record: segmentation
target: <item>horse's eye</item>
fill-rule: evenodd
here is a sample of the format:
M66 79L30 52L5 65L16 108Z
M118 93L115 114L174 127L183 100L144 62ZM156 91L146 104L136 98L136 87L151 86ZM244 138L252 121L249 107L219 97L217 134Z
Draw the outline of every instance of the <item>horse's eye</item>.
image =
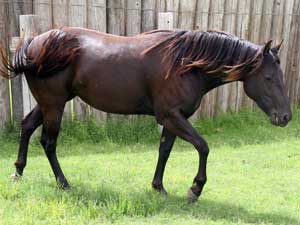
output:
M264 78L268 81L271 81L272 79L272 77L271 76L267 76Z

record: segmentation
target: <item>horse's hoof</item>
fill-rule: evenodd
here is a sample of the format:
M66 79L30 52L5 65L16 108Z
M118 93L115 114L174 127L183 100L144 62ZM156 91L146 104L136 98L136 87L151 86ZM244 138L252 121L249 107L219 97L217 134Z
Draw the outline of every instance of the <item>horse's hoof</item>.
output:
M62 187L64 191L68 191L71 190L71 186L69 185L65 185Z
M57 183L58 187L62 189L67 191L71 189L70 185L68 183L65 179L61 180L62 179L57 178Z
M160 194L166 196L168 195L167 191L165 190L163 186L160 186L152 185L153 190L154 190Z
M16 182L20 180L22 176L16 172L11 175L11 180L12 182Z
M159 194L164 195L162 196L167 196L168 195L167 191L163 188L161 190L157 190Z
M195 194L193 192L191 189L189 189L187 195L188 204L189 203L193 203L197 202L198 198L199 197Z

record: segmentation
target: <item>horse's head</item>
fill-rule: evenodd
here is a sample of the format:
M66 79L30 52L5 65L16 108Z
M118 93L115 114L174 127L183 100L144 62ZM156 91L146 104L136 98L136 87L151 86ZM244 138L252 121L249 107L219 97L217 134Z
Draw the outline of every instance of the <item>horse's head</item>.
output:
M271 123L278 126L286 126L291 119L292 115L289 101L287 95L285 94L283 80L283 73L280 67L280 63L279 59L278 54L281 44L275 47L271 48L272 41L270 41L262 48L263 55L263 59L262 63L260 67L255 74L248 76L244 79L244 89L248 96L256 102L257 104L266 114L270 116Z

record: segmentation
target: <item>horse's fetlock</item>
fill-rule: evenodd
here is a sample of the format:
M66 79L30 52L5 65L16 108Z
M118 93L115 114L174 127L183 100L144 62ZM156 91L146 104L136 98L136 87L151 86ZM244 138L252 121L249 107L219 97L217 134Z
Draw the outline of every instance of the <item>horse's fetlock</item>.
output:
M161 189L163 186L162 181L158 180L153 180L152 183L152 187L155 189Z
M195 178L193 184L193 186L201 186L202 187L207 181L207 177L203 177L199 178Z
M17 160L14 165L16 165L14 166L18 169L24 169L26 165L26 162L22 162L18 160Z

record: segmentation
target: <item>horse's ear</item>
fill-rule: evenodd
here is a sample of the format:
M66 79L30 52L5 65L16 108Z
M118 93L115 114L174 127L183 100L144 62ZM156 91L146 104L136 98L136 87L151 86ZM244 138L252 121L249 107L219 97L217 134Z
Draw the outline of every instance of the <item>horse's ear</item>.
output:
M272 40L269 40L265 45L263 48L262 53L263 51L263 55L269 54L267 53L271 50Z
M284 40L282 39L280 43L272 48L271 51L276 54L278 54L279 51L281 47Z

